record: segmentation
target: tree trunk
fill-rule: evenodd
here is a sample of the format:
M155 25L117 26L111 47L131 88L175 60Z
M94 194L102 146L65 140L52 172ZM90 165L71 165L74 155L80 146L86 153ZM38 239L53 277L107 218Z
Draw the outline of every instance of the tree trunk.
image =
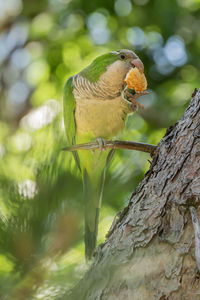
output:
M173 126L168 129L165 136L159 143L157 152L154 156L149 170L131 197L129 205L123 210L110 231L104 244L100 245L96 252L93 264L83 278L73 290L67 299L94 300L116 300L177 299L200 299L200 280L198 266L200 266L199 247L200 233L198 219L200 195L200 90L194 93L190 104L182 118Z

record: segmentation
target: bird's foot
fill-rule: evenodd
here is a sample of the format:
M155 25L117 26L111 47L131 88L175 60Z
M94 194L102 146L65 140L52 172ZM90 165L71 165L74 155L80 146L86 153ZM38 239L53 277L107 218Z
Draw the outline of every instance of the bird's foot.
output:
M97 138L95 139L97 140L95 140L99 146L99 150L100 154L101 154L103 150L106 150L106 142L103 138L99 137Z
M134 112L137 108L138 105L140 108L144 108L144 106L135 100L138 98L145 95L149 94L149 91L142 91L144 92L133 94L135 95L131 94L127 89L125 92L124 90L126 97L127 95L128 100L132 103L132 109Z

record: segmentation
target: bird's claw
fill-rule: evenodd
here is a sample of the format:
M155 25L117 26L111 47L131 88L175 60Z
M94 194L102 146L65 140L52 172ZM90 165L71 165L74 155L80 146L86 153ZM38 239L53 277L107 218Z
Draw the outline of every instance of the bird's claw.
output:
M128 99L132 104L132 108L134 112L137 108L138 105L140 108L144 108L144 106L135 100L138 98L145 95L149 94L149 91L142 91L144 92L134 94L134 95L132 94L127 90L126 89L125 93L128 98Z
M100 138L96 138L96 141L99 146L99 150L100 154L101 154L103 150L106 150L106 142L103 138L99 137Z

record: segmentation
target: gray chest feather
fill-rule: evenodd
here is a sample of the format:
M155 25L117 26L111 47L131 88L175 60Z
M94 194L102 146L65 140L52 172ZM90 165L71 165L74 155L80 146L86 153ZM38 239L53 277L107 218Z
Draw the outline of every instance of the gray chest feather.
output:
M94 83L88 82L88 80L78 75L74 77L73 85L74 83L74 94L76 101L75 119L76 123L76 128L77 136L84 137L91 137L98 138L96 137L109 138L116 136L122 129L123 131L125 124L125 119L128 113L132 113L131 107L129 102L122 98L121 94L122 90L123 82L122 80L116 84L116 81L106 81L107 77L102 76L100 81Z

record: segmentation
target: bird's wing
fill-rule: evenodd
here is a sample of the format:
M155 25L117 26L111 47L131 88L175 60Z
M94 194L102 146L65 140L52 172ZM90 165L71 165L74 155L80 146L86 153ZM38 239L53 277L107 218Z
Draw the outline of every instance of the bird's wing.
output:
M73 77L70 77L66 82L64 87L63 104L64 121L68 144L70 145L74 144L75 141L76 127L74 113L75 115L75 108L76 104L73 92Z
M66 82L64 87L63 104L63 111L65 128L66 132L67 140L68 145L72 145L75 144L76 129L75 114L76 103L75 98L73 92L73 77L70 77ZM80 170L80 164L77 152L73 152L74 157L77 164Z

